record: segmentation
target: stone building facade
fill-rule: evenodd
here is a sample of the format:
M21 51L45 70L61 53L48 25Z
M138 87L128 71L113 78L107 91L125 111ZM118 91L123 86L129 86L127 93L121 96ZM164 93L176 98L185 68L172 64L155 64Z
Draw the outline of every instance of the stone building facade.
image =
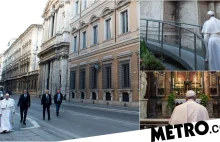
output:
M139 106L139 30L139 1L125 0L106 1L86 0L85 1L79 0L74 0L71 2L72 12L70 26L71 28L70 39L69 58L67 91L68 97L71 101L103 104L114 105Z
M146 18L160 20L177 21L177 22L194 24L203 26L202 25L207 19L207 12L210 10L214 11L217 18L220 18L220 2L218 1L209 1L211 0L203 1L196 0L194 1L168 1L164 0L154 1L148 1L142 0L141 3L141 9L140 14L141 12L141 17Z
M3 86L5 87L5 91L12 94L21 94L25 88L26 89L27 89L31 96L32 95L36 95L37 93L38 76L39 72L39 67L38 65L39 59L37 56L38 53L41 49L42 29L42 25L32 24L25 31L25 32L20 35L10 46L3 54L4 59L3 62L2 80L1 81Z
M39 95L44 93L46 89L50 89L49 90L51 94L55 94L56 90L56 89L60 88L62 93L65 95L67 90L68 59L69 51L69 35L70 31L69 27L70 13L71 6L70 4L70 0L48 0L48 2L44 10L42 17L44 18L43 27L42 49L40 53L38 55L40 59L40 64L39 62L40 69L39 82L39 91L38 93Z
M219 117L220 95L220 72L197 71L199 72L189 71L171 71L161 72L155 71L157 72L146 72L147 76L147 88L145 97L141 99L146 101L142 105L143 108L147 103L147 110L142 109L147 112L141 112L143 118L144 114L146 114L147 118L170 118L170 114L167 110L167 99L170 94L175 94L176 98L175 101L176 105L178 105L185 102L185 93L189 90L194 90L197 95L197 102L199 103L201 102L200 95L205 94L208 98L208 102L206 107L208 111L211 118L217 118Z
M3 62L3 58L4 58L2 54L0 54L0 81L1 83L2 78L2 74ZM0 84L0 85L1 85L2 84Z

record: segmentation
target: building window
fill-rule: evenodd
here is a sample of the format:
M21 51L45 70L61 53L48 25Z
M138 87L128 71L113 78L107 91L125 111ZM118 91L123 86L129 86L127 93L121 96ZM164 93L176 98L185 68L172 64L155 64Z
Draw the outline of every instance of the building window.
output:
M107 92L105 93L106 97L106 101L111 101L111 93Z
M124 33L128 32L128 11L126 10L122 12L121 13L121 32Z
M122 102L129 102L129 94L125 92L123 92L122 95Z
M76 15L75 13L76 17L78 14L79 2L80 1L76 1L75 4L75 11Z
M87 0L84 0L84 9L88 8L87 7Z
M110 26L111 22L111 19L107 19L105 22L105 39L107 40L111 38L111 24Z
M120 75L119 73L120 77L119 76L120 81L119 79L120 84L120 88L124 88L122 89L126 88L130 88L130 66L129 62L123 62L121 63L120 64L120 70L119 68L120 72Z
M80 72L80 80L79 78L80 89L85 89L86 83L85 85L86 79L86 70L85 69L81 69Z
M95 92L92 92L92 100L96 100L97 98L97 96Z
M85 30L82 34L82 47L83 49L86 48L86 32Z
M98 42L98 25L95 25L93 28L93 44L97 44Z
M102 69L103 73L103 89L111 89L112 87L112 68L111 64L107 65L103 65L103 71Z
M71 71L70 74L70 89L72 90L76 89L76 71Z
M97 80L98 82L98 74L97 69L96 69L93 67L91 67L90 70L90 89L97 89L98 85Z
M77 36L74 37L73 48L73 49L74 54L77 50Z

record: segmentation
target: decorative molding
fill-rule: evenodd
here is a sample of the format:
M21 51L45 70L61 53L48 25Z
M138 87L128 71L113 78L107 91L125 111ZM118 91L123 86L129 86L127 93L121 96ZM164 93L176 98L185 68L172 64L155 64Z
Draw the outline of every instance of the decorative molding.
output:
M84 28L88 27L89 24L84 22L81 22L80 25L80 29L84 29Z
M114 60L114 57L111 55L107 55L109 56L105 56L102 58L102 62L104 62Z
M118 9L130 3L132 1L130 0L119 0L116 4L116 9Z
M79 31L80 30L74 27L71 29L71 33L73 34Z
M101 17L105 17L105 16L109 15L114 12L114 9L109 9L111 8L107 7L103 9L101 13Z
M94 15L93 14L89 20L90 24L94 23L100 20L100 17L98 17Z
M87 62L82 62L78 65L81 66L86 66L87 64Z
M129 51L120 52L118 56L116 57L119 58L129 57L133 55L132 51L129 50Z
M90 64L98 63L99 61L99 59L97 57L96 59L92 59L89 63Z

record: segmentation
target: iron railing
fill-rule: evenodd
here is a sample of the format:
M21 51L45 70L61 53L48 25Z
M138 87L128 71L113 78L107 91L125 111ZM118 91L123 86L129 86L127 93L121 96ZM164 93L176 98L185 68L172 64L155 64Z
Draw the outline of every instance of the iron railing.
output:
M154 20L145 18L141 18L140 35L142 39L146 41L147 45L149 41L154 42L160 45L158 48L160 48L159 51L161 55L162 60L164 56L164 46L167 45L173 48L173 47L178 48L178 53L177 55L180 59L182 57L183 49L185 54L187 52L186 51L190 53L194 56L193 58L194 66L194 70L198 70L198 61L201 70L201 65L206 71L207 67L207 63L205 62L206 50L206 46L205 42L201 33L202 27L203 26L194 25L192 24L182 23L171 21ZM203 60L202 65L201 64L201 60Z

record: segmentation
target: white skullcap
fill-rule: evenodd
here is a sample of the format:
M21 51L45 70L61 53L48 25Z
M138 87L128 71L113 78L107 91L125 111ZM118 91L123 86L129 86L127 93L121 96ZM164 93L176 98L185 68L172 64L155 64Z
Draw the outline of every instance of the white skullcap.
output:
M5 96L10 96L7 92Z
M210 16L213 16L214 14L214 12L212 11L208 11L208 13L206 13Z
M186 93L186 97L192 97L196 95L196 94L193 90L190 90Z

